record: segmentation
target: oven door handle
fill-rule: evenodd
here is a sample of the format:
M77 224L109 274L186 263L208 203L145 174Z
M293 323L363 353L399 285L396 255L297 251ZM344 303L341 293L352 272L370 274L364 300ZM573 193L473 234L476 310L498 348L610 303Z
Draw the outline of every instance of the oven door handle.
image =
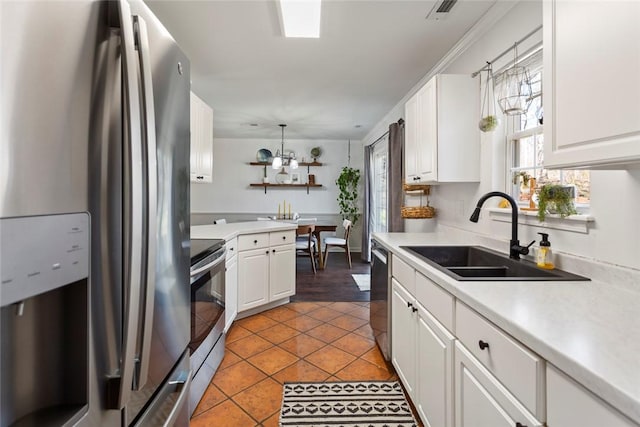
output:
M224 262L225 258L224 256L226 253L226 248L225 248L221 250L222 254L213 261L210 263L195 270L190 273L191 278L192 277L204 271L211 269L215 267L221 263Z

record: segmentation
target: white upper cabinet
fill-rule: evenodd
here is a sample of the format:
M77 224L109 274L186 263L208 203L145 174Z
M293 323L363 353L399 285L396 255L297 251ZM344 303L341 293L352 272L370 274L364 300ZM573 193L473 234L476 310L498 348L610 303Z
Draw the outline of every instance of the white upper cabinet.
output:
M191 91L190 104L190 126L191 134L190 173L191 181L198 182L212 182L213 142L213 110L203 101Z
M450 75L442 74L432 77L405 105L405 179L408 184L418 183L459 182L480 182L480 136L478 127L479 107L479 92L478 81L467 75Z
M601 168L623 168L625 164L640 162L640 1L592 1L586 2L545 0L543 8L544 40L544 89L545 167L566 168L582 167Z

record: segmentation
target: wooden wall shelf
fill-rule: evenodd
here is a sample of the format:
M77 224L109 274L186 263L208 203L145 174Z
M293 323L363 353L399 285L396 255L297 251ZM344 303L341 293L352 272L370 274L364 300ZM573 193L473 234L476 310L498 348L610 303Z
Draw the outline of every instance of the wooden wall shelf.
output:
M259 187L264 188L265 195L267 192L267 188L270 187L302 188L306 188L308 195L309 193L309 188L320 188L324 186L320 184L288 184L266 183L250 183L250 187L258 188ZM297 164L301 167L307 167L307 173L311 172L310 171L310 167L323 166L322 162L300 162ZM265 176L267 176L266 169L272 165L268 162L250 162L249 164L252 166L262 166L265 170Z
M307 188L307 194L309 194L309 188L319 188L324 186L320 184L286 184L264 183L251 183L249 187L259 188L257 187L264 188L265 194L267 193L267 188L269 187L302 188Z

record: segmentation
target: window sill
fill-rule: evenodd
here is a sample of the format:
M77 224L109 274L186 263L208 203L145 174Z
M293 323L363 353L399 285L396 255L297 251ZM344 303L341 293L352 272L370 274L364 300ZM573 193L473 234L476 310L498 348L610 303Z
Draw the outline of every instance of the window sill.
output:
M544 222L539 222L537 218L537 211L524 211L518 210L519 224L531 226L575 232L584 234L588 234L590 226L595 220L593 216L583 214L573 215L563 218L556 214L547 214ZM511 208L488 208L490 219L502 222L511 222Z

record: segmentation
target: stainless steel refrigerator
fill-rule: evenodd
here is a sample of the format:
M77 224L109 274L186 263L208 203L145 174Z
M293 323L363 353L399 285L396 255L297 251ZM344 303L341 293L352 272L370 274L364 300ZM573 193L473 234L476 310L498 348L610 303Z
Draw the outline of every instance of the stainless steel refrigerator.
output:
M78 407L77 414L55 421L40 415L37 425L77 424L81 426L188 425L188 391L191 378L187 346L190 335L189 268L189 121L190 63L173 38L141 0L5 1L1 1L2 122L0 148L0 228L4 245L11 239L24 239L24 253L37 253L39 245L51 246L51 252L67 250L56 246L55 230L48 234L5 232L12 229L32 230L31 221L53 230L57 219L88 211L90 258L87 289L70 298L57 296L46 300L56 304L86 299L86 316L67 304L47 319L64 318L57 327L37 313L31 315L28 308L47 305L26 300L3 305L2 346L2 424L10 425L35 414L58 413L49 407ZM56 354L53 344L39 349L39 338L20 339L18 331L30 331L19 323L30 317L39 337L47 334L47 328L57 328L53 336L65 338L65 329L72 325L76 344L62 346L67 353ZM27 369L50 357L72 374L51 380L45 370L32 380L4 380L11 369ZM40 396L19 403L18 393ZM19 353L38 355L22 362ZM27 308L20 315L18 303ZM84 363L63 362L74 358ZM77 386L77 394L68 390Z

